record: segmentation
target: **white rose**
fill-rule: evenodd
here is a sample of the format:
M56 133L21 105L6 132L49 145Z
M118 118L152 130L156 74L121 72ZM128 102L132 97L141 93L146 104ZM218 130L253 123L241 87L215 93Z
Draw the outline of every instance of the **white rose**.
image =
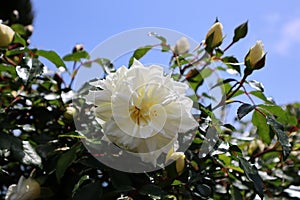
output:
M189 86L186 84L174 81L170 76L164 76L162 67L155 65L148 67L143 66L139 61L135 60L130 69L123 67L119 68L115 73L110 74L103 80L91 84L103 89L99 91L90 91L86 98L87 102L96 106L94 111L98 122L102 125L105 136L104 137L120 147L137 155L145 162L149 162L156 166L156 160L163 152L166 153L174 146L177 141L178 133L183 133L196 128L198 124L191 114L193 101L184 95Z

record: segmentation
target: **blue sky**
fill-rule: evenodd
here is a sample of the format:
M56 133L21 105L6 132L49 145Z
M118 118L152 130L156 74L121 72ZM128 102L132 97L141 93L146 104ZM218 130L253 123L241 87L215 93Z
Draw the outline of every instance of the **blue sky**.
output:
M70 52L76 43L83 43L88 52L95 48L101 42L114 35L127 30L146 27L159 27L171 29L181 32L199 42L204 39L207 31L217 17L224 27L225 38L224 47L229 43L233 35L234 28L247 20L249 21L249 29L247 37L239 42L226 53L235 56L241 61L248 50L257 40L263 40L267 53L267 62L265 68L254 73L250 79L254 79L263 83L265 87L267 95L273 97L277 103L282 104L300 101L300 94L299 90L300 82L300 70L299 66L300 56L299 50L300 40L300 2L296 0L291 0L283 2L278 0L270 1L262 1L256 0L243 2L238 0L226 1L211 1L189 0L185 1L155 0L148 1L136 0L112 0L108 1L92 0L85 1L73 0L59 0L43 1L33 0L36 16L34 25L35 30L31 40L32 47L55 50L62 56Z

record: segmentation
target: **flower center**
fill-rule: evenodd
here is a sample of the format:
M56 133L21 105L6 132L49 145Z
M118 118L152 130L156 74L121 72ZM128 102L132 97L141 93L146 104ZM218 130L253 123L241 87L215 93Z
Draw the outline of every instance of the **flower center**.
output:
M131 118L136 124L140 126L144 126L147 125L150 120L149 114L148 113L148 109L146 108L138 108L137 106L133 106L130 110L130 116Z

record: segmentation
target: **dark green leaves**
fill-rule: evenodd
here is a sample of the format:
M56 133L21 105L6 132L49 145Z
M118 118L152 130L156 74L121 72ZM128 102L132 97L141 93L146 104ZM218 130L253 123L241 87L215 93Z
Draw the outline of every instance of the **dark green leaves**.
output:
M43 57L47 59L54 64L57 68L62 66L62 67L66 68L66 65L65 64L58 54L54 51L38 50L32 52L35 53L35 54Z
M257 193L260 197L262 199L264 195L263 192L263 182L261 178L258 173L257 169L254 165L252 166L247 160L242 157L237 158L239 159L240 166L244 171L248 179L252 181L254 185L254 188Z
M78 51L71 54L68 54L65 56L63 58L64 61L73 61L78 62L82 59L88 59L89 57L89 56L88 52L84 51Z
M56 175L58 182L63 177L67 168L75 161L76 157L76 152L77 148L76 147L72 147L71 149L64 153L60 156L57 162L56 169Z
M250 112L254 109L255 109L256 106L248 104L244 103L246 104L242 104L238 109L237 112L237 116L239 120L240 120Z
M274 117L267 117L267 123L271 125L273 131L274 131L278 138L278 140L280 143L282 147L283 153L283 159L285 160L289 155L291 151L291 144L289 142L287 134L284 131L284 126L273 118Z
M241 73L240 66L239 62L238 61L235 57L231 56L227 56L223 58L222 57L222 62L223 60L224 64L226 64L229 69L232 69L236 71L240 74Z
M84 187L80 188L77 190L73 199L77 200L88 199L101 199L103 192L100 181L97 181L93 182L83 186Z
M147 45L147 46L142 47L135 50L131 58L130 58L128 66L130 67L133 63L134 59L137 59L138 60L144 56L148 51L152 49L152 46L151 45Z
M246 21L246 22L240 25L236 28L235 27L233 41L234 43L243 38L247 35L248 29L248 21Z

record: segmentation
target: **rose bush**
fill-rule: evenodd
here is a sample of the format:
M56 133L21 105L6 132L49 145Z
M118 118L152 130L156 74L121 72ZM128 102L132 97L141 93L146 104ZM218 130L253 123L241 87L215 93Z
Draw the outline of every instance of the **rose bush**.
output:
M24 32L21 25L15 30L14 38L0 49L0 163L1 197L8 199L96 199L233 199L277 198L295 199L299 183L299 151L300 103L281 106L265 96L263 85L259 82L250 79L252 73L265 66L265 55L262 44L258 42L243 58L225 55L228 49L247 35L247 22L235 27L233 39L227 43L223 36L221 23L217 22L206 34L205 42L200 44L191 53L186 53L190 47L184 43L169 44L168 39L152 33L158 42L135 50L129 62L134 64L115 70L112 62L106 58L91 59L82 46L75 47L73 51L62 58L53 51L30 48L20 34ZM165 164L155 170L141 173L119 171L103 162L98 157L118 160L123 152L135 153L136 160L121 160L121 164L140 165L146 168L159 160ZM91 63L99 64L106 72L106 78L99 80L91 80L78 90L72 89L78 70L84 67L90 67ZM138 60L158 46L163 55L170 56L170 63L171 74L165 75L162 68L154 65L145 68ZM222 87L222 98L218 99L210 93L204 92L205 82L213 73L219 71L226 74L208 88ZM225 115L229 104L238 106L234 119L227 121L215 114L217 110ZM182 153L180 147L189 130L194 130L191 145ZM53 64L51 70L42 63L46 59ZM122 151L105 151L114 145L119 147ZM87 150L83 144L89 143L96 153ZM195 95L189 95L188 88L193 91ZM218 101L216 105L210 104L214 100ZM159 159L161 154L166 154L163 159ZM245 60L244 65L238 60ZM207 151L202 150L208 145Z

